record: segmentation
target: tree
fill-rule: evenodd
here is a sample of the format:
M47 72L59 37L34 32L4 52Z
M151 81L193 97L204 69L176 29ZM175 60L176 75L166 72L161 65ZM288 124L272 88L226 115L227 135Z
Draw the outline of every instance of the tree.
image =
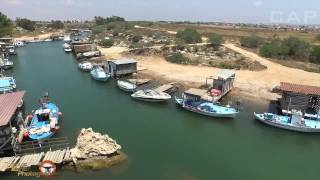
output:
M221 46L224 42L224 40L222 36L218 34L213 33L209 35L209 42L213 47L217 47Z
M20 27L26 30L33 31L35 30L36 22L30 20L25 18L17 18L16 20L16 24Z
M12 34L13 26L12 21L5 15L0 12L0 37L6 36Z
M314 46L311 51L310 57L310 61L314 63L320 64L320 46Z
M58 20L54 21L53 19L50 24L47 25L47 27L55 29L63 29L64 27L64 23L62 21Z
M263 44L261 48L260 49L260 53L263 57L272 58L286 59L289 55L290 48L284 44L283 43L281 40L277 39L275 40L271 41L273 42Z
M105 18L104 18L100 16L96 16L95 15L94 20L97 26L98 25L102 25L107 24L113 22L125 22L125 19L121 17L117 16L113 16Z
M187 29L182 30L184 31L179 31L176 36L177 39L182 41L187 44L191 44L200 43L202 42L201 35L194 29L187 28Z
M112 46L113 46L114 42L113 39L109 38L111 39L105 39L100 42L100 44L102 47L109 48Z
M310 49L311 51L310 44L303 40L299 38L294 37L290 37L288 38L283 40L283 44L289 47L289 56L291 56L298 59L309 58L310 54Z
M263 43L263 39L257 36L253 35L252 35L248 37L241 37L240 41L241 45L242 46L250 48L257 48Z

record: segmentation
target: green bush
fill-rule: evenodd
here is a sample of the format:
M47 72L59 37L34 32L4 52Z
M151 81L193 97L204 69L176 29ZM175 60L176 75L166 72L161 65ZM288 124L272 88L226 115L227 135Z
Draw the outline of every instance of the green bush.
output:
M182 54L178 52L174 52L176 53L172 53L168 55L165 57L168 62L179 64L190 64L190 62L191 62L189 58L188 58Z
M12 34L13 26L12 21L5 15L0 12L0 37L6 36Z
M311 47L310 46L307 42L299 38L294 37L290 37L288 38L283 40L283 45L288 47L289 49L289 56L290 56L297 59L302 59L309 58L310 54Z
M275 40L269 43L265 43L260 49L260 53L263 57L272 58L286 59L289 55L290 48L280 40Z
M263 39L257 36L253 35L252 35L248 37L242 37L240 40L241 46L247 47L250 48L257 48L263 43Z
M102 25L107 24L113 22L125 22L125 19L121 17L117 16L113 16L105 18L104 18L100 16L96 16L95 15L94 20L97 26L98 25Z
M184 31L179 31L176 36L177 40L185 43L190 44L201 43L202 41L201 36L195 29L191 29L187 28L187 29L182 30Z
M320 64L320 46L314 46L311 51L310 57L310 61L314 63Z
M113 39L109 38L111 39L105 39L100 42L100 45L105 48L109 48L113 46L114 42Z
M213 47L217 47L221 46L224 42L224 40L222 36L218 34L213 33L209 35L209 42Z
M142 41L142 36L140 35L134 35L132 38L132 42L134 43L138 43L141 39Z
M64 23L63 22L59 20L55 21L53 21L55 20L51 21L50 25L49 23L47 27L55 29L63 29L64 27Z
M33 31L35 30L36 23L35 22L25 18L17 18L16 20L16 24L20 27L26 30Z

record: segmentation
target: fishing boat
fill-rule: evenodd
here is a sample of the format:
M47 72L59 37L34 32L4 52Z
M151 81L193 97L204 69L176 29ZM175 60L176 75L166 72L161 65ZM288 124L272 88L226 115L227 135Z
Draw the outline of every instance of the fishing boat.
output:
M42 41L46 42L50 42L54 40L50 38L49 38Z
M13 68L13 62L7 59L5 59L1 62L0 63L0 68L5 69L9 69Z
M131 95L131 97L136 99L138 100L150 102L164 102L171 99L171 96L169 94L162 92L150 89L145 89L147 90L141 90L136 92Z
M134 92L136 90L137 86L134 84L130 82L122 80L118 80L117 82L117 86L122 90L128 92Z
M64 43L62 46L64 49L69 48L70 48L70 45L68 43Z
M66 36L65 38L64 36L64 42L69 43L71 42L71 40L70 36Z
M308 133L316 133L320 132L320 112L318 112L318 115L307 115L302 113L298 111L293 111L291 115L279 115L271 113L266 113L260 114L254 113L254 115L255 119L265 124L279 128L280 128L292 131Z
M183 108L192 112L212 117L232 118L235 118L238 113L240 112L235 109L234 108L221 106L211 102L204 102L198 101L186 100L182 98L179 98L175 97L175 102Z
M83 70L84 71L90 71L94 68L93 67L92 63L88 62L83 62L78 64L79 69Z
M15 47L21 47L25 46L25 43L22 41L16 41L14 44Z
M15 80L13 77L6 77L2 75L0 77L0 93L8 93L12 92L16 89L16 85Z
M59 111L59 109L55 104L50 102L49 98L47 94L41 100L41 105L35 112L34 110L33 116L28 117L32 118L30 124L27 128L27 134L30 140L40 140L49 138L53 136L60 128L58 124L59 122L59 118L61 114Z
M94 67L92 71L90 73L93 79L97 80L98 81L104 81L104 82L108 80L110 77L111 76L107 74L100 66L95 66L97 67Z
M67 53L72 52L72 50L69 46L68 48L66 48L63 50Z

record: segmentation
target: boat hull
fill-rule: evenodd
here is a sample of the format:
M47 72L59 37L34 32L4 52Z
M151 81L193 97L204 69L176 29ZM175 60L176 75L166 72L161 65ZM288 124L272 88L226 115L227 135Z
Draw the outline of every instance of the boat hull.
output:
M201 111L195 108L193 108L183 105L183 100L181 99L175 98L176 104L177 104L184 109L188 110L188 111L203 115L211 117L228 118L234 118L240 113L236 112L237 113L224 114L209 112Z
M122 90L126 92L133 93L135 91L136 87L135 85L132 85L132 87L128 87L121 83L122 82L117 81L117 86Z
M272 121L268 120L265 120L261 115L261 114L254 113L254 116L257 121L258 119L258 121L268 125L271 126L278 128L287 130L291 131L307 133L320 133L320 129L312 128L308 128L298 127L287 125L276 123Z
M167 99L156 99L152 98L138 97L133 96L131 97L137 100L148 102L165 102L169 100Z

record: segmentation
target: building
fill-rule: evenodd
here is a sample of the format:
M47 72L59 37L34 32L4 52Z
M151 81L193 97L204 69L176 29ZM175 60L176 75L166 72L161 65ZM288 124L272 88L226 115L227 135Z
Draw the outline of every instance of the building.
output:
M211 96L213 97L213 101L216 102L218 101L229 92L231 91L234 86L235 75L235 71L226 69L225 69L221 71L216 75L217 76L207 78L206 80L206 84L207 86L209 85L210 89L209 91ZM208 80L211 79L213 84L208 84Z
M24 91L19 91L21 92L17 92L5 94L1 94L0 97L0 156L13 151L13 144L15 140L15 136L21 122L21 120L23 121L22 117L18 115L21 105L22 100L25 93Z
M106 72L110 74L111 76L115 77L137 73L137 61L130 59L123 59L125 60L121 60L107 61L105 66Z
M280 102L281 108L283 113L289 113L292 109L296 110L301 111L308 114L315 114L319 113L320 99L320 87L312 86L301 85L289 83L281 82L279 88L282 95L282 99L281 97Z

